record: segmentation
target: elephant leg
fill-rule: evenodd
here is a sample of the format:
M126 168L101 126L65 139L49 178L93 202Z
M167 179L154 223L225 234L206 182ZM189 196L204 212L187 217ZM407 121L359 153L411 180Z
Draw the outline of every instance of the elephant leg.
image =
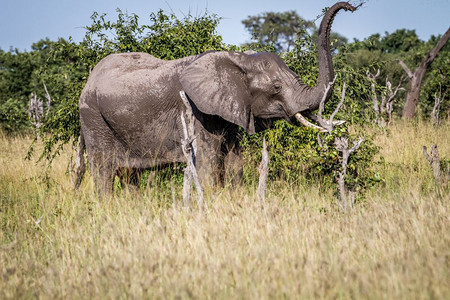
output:
M196 168L199 179L202 186L219 186L223 185L224 169L223 164L223 160L215 155L207 158L204 157L197 160Z
M226 156L224 161L225 175L225 183L229 183L233 186L237 186L243 183L243 166L244 164L241 153L241 147L235 147L228 152Z
M202 186L217 186L223 185L224 172L223 155L221 151L221 139L216 137L209 136L207 139L198 139L197 153L196 162L196 167L199 179Z
M91 173L93 177L95 186L99 197L110 194L113 190L113 180L119 165L123 167L124 161L123 156L124 151L123 147L114 135L111 129L102 117L100 113L94 109L87 107L80 107L81 125L85 141L86 149Z
M100 198L106 195L110 195L113 190L113 183L115 172L113 168L110 163L104 160L99 160L94 158L90 160L90 167L97 193Z
M139 169L133 168L119 168L116 173L117 177L118 177L123 188L127 188L131 192L135 192L139 190L140 185L143 171Z

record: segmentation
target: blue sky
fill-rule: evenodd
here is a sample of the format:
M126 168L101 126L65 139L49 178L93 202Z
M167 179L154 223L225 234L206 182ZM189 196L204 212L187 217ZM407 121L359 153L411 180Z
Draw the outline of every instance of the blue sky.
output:
M217 32L223 36L225 42L231 44L240 44L248 41L250 37L241 22L245 17L268 11L277 11L296 10L300 16L308 20L315 19L321 12L324 7L333 5L337 0L260 0L256 1L242 0L89 0L0 0L0 49L8 50L12 47L22 50L29 50L32 43L46 37L55 40L59 37L67 38L71 35L75 41L80 41L84 35L83 26L91 24L90 17L93 12L107 13L114 18L116 8L139 15L141 23L147 23L149 14L160 9L181 16L188 14L197 15L202 15L206 10L210 13L214 13L223 18ZM444 33L450 25L450 0L366 0L366 4L354 13L339 12L332 29L352 40L354 38L362 39L374 33L392 32L400 28L415 29L421 39L428 39L432 34L436 35ZM353 0L352 3L358 4L361 0Z

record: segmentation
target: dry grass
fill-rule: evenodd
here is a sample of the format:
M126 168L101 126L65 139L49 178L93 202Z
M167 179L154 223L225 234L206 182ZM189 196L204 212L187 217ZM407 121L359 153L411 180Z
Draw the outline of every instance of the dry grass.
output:
M86 178L78 195L72 189L66 173L67 152L56 162L48 181L42 178L43 166L23 160L30 139L0 137L0 243L0 298L180 298L404 298L450 298L450 256L450 201L447 187L434 185L431 170L423 156L421 147L437 142L442 157L450 157L450 123L436 130L427 124L410 125L400 124L392 126L389 134L379 134L377 144L383 147L386 163L378 167L386 182L370 192L365 202L346 214L339 212L333 202L332 191L318 191L316 187L277 185L270 186L265 209L261 210L252 189L243 187L236 190L215 191L206 213L202 214L173 210L169 193L155 187L140 194L125 193L100 201L94 196L91 178Z

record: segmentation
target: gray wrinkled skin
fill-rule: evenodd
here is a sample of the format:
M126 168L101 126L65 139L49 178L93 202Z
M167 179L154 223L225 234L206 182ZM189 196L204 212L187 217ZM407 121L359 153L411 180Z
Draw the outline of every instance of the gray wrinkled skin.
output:
M144 53L112 54L100 61L90 75L79 102L82 136L85 142L90 168L99 193L110 193L114 175L139 174L131 171L163 166L169 163L185 161L181 148L182 128L180 117L185 108L179 93L182 89L189 98L196 120L195 124L197 136L198 152L197 168L202 182L215 183L222 180L226 172L237 179L242 171L239 144L239 126L250 134L263 129L265 121L283 118L290 122L296 112L308 112L317 108L327 83L333 78L328 36L333 17L341 9L350 9L348 3L338 3L328 10L322 21L319 36L319 73L319 81L316 87L311 88L303 84L295 73L290 70L276 54L267 53L207 52L203 54L170 61L161 60Z

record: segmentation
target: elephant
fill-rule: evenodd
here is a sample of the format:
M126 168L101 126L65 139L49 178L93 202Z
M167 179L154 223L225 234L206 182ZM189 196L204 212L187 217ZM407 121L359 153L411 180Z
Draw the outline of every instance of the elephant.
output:
M242 172L242 159L240 153L241 128L251 135L266 128L265 121L283 119L293 123L297 118L303 125L312 126L302 115L313 118L312 112L318 108L321 100L330 98L332 89L325 89L334 79L329 36L334 16L342 9L354 12L356 8L346 2L338 2L328 9L320 24L318 39L318 56L319 72L317 85L313 87L304 84L296 73L292 71L276 53L247 53L224 51L211 51L175 60L162 60L145 53L131 53L111 54L100 61L91 72L79 99L79 111L81 123L80 146L86 151L89 165L98 193L105 194L112 192L114 176L123 175L126 170L138 171L185 161L181 145L183 135L180 115L187 110L179 93L183 90L194 113L197 149L196 167L201 182L214 184L223 181L224 176L238 177Z

